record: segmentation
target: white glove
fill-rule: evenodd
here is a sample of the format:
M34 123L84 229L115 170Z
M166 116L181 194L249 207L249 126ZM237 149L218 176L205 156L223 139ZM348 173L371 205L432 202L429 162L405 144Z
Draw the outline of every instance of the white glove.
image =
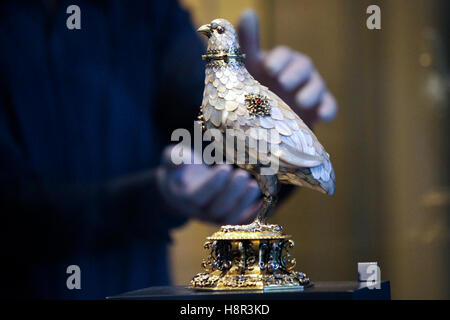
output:
M259 199L260 193L257 183L245 170L235 169L228 164L218 165L211 167L204 164L188 164L174 165L171 160L171 156L174 146L169 146L164 150L161 163L156 174L158 188L167 205L181 215L191 218L196 218L203 221L221 224L246 224L251 222L256 216L261 203ZM190 157L198 157L189 149L182 149Z
M242 52L246 54L246 66L250 73L259 81L282 98L308 125L312 125L316 120L325 121L330 121L337 115L337 104L332 94L328 91L326 86L318 72L315 68L310 58L285 46L278 46L267 52L261 50L259 44L259 24L257 14L252 10L247 10L242 13L238 26L238 33L241 46Z

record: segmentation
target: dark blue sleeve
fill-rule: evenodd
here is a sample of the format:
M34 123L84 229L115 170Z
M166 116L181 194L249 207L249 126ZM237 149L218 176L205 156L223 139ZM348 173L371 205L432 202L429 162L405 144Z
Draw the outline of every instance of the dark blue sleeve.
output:
M114 180L95 184L46 184L36 176L27 161L26 149L21 144L20 132L15 132L16 126L13 113L9 106L7 94L2 91L0 97L0 214L2 229L0 239L6 243L13 243L5 253L10 254L19 259L58 259L68 253L85 250L99 250L138 238L169 238L168 232L172 228L182 224L187 220L170 213L162 203L155 184L153 169ZM157 108L165 121L160 121L163 132L167 132L168 138L174 128L191 126L197 114L203 85L202 44L192 26L188 13L180 8L176 1L167 1L167 9L163 18L164 24L167 28L160 38L160 80L158 84L158 101L162 104ZM1 88L6 88L3 82Z
M43 183L28 166L23 150L15 138L13 124L8 123L7 108L0 102L0 217L1 221L0 240L10 245L3 246L3 254L15 259L38 260L46 260L59 259L66 254L84 250L100 250L139 238L150 239L154 237L167 240L170 227L184 222L183 218L168 214L157 209L160 205L160 198L155 183L154 170L143 172L98 184L84 185L51 185Z
M169 7L165 19L165 29L162 33L159 70L158 97L158 112L157 116L161 119L161 130L166 133L169 138L172 131L177 128L185 128L192 131L194 122L197 118L201 102L204 85L204 63L200 57L204 53L205 49L204 45L192 24L189 13L180 7L176 1L167 1Z

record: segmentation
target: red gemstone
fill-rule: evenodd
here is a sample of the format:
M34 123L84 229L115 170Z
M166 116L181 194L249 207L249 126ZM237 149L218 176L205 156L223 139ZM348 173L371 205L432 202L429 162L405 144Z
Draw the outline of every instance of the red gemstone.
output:
M259 98L257 101L258 104L261 104L262 102L261 98L260 100Z

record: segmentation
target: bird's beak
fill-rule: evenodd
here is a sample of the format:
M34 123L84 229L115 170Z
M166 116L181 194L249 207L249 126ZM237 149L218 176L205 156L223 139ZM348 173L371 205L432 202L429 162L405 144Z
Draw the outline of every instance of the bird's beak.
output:
M209 38L211 35L211 26L210 24L206 24L204 25L203 25L197 29L197 32L201 33L202 34L203 34Z

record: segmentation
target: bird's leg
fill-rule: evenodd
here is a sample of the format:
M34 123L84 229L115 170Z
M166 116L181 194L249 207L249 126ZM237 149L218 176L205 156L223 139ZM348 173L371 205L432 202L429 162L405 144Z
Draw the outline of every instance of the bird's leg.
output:
M254 175L257 181L260 189L263 195L263 202L258 214L258 215L252 224L259 226L266 225L266 220L270 214L276 203L278 191L279 191L279 185L278 180L276 175Z
M260 210L254 222L255 224L260 225L265 225L266 223L267 217L268 217L275 206L277 201L277 197L272 195L264 195L263 202Z

